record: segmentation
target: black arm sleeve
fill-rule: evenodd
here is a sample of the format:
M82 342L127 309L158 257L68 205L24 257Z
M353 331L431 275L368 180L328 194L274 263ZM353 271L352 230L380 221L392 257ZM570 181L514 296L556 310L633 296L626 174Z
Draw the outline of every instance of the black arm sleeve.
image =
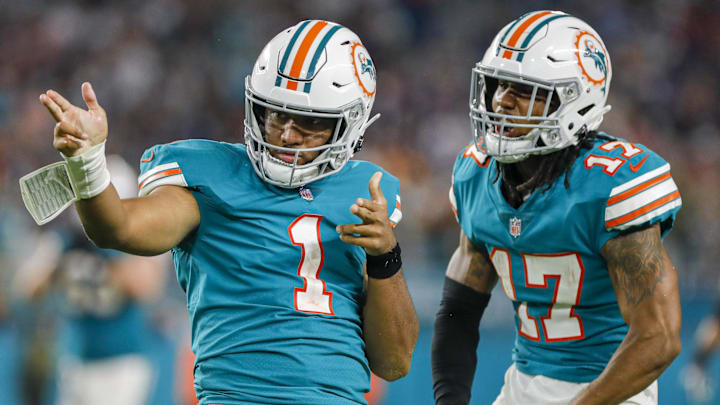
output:
M446 277L443 289L443 296L436 317L432 342L431 359L434 394L437 405L459 405L468 404L470 400L472 383L476 366L476 353L479 336L478 329L481 318L490 298L490 294L478 292L467 286Z

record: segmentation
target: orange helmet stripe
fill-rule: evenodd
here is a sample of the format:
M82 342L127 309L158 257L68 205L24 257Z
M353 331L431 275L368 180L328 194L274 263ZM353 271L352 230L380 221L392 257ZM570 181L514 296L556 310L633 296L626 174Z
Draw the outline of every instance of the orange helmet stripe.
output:
M532 15L528 18L521 24L517 28L508 41L506 45L508 47L514 47L522 34L530 25L542 17L552 13L551 11L542 11ZM512 51L508 50L505 50L502 57L506 59L511 59Z
M325 21L318 21L308 32L302 42L294 59L289 76L292 77L299 77L303 65L309 50L312 44L320 32L328 23ZM298 82L289 80L287 86L288 89L293 90L297 90Z

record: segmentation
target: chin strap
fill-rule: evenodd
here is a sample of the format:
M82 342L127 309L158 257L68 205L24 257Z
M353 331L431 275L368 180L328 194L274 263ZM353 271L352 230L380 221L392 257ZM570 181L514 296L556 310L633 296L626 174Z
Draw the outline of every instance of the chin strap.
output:
M360 151L363 145L364 139L364 133L369 126L378 119L379 119L382 114L378 113L372 117L368 120L358 129L359 135L358 139L352 151L351 156Z

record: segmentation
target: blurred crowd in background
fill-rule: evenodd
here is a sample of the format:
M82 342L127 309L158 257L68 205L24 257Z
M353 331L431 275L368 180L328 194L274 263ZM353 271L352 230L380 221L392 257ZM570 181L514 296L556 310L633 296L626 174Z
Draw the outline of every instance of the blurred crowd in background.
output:
M717 0L556 1L380 0L351 1L89 0L67 1L33 0L0 0L0 324L15 334L0 332L0 358L21 365L25 403L42 404L54 395L39 386L51 384L57 324L54 305L28 301L11 286L48 230L73 227L71 212L40 229L23 209L17 180L21 176L61 158L51 145L53 120L38 100L39 94L51 87L81 106L80 84L90 80L109 116L108 153L120 155L136 169L143 150L155 144L192 137L243 143L244 81L263 45L282 29L305 19L327 18L351 28L362 38L378 69L378 85L374 111L383 115L367 132L363 149L355 158L376 162L401 179L404 216L396 231L403 248L406 276L423 325L431 325L438 300L445 266L458 240L458 229L447 200L451 171L456 155L471 140L468 103L471 67L480 59L495 33L506 23L531 9L559 9L585 20L600 33L610 53L613 74L608 103L613 107L601 127L608 133L653 148L670 163L684 203L666 245L679 273L683 297L716 294L718 282L720 211L720 4ZM187 334L183 294L170 274L163 294L148 305L148 321L170 348L168 359L180 358ZM173 378L173 395L177 399L177 378ZM513 322L509 310L504 324ZM172 272L168 264L158 271Z

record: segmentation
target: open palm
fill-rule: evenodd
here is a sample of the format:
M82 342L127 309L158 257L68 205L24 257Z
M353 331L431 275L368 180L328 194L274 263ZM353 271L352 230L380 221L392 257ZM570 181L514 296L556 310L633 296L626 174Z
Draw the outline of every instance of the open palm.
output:
M75 106L56 91L50 90L39 96L40 102L46 107L57 123L54 130L53 146L64 155L69 157L78 155L95 145L102 143L107 138L108 132L107 116L104 110L99 104L90 83L86 82L82 84L82 96L88 108L87 110Z

